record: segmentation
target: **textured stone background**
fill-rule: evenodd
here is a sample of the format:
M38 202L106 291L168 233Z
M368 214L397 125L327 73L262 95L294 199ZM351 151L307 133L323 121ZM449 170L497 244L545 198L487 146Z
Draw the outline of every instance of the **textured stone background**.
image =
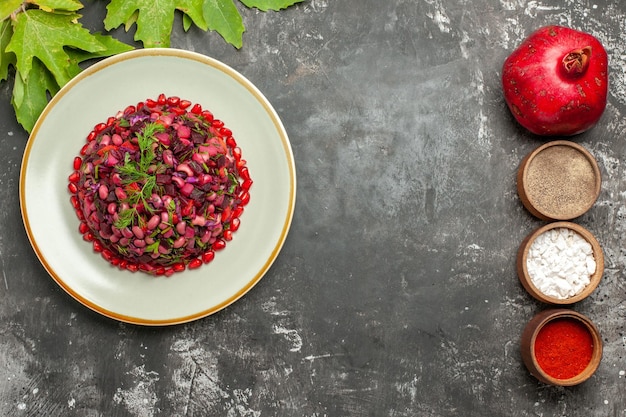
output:
M260 88L280 114L291 139L298 173L297 206L289 238L270 272L248 295L227 309L194 323L164 328L145 328L117 323L93 313L70 298L47 275L31 248L19 217L19 170L28 135L16 124L10 103L10 82L0 87L0 416L125 416L147 417L202 416L254 417L265 416L423 416L427 417L548 416L626 416L625 251L626 148L624 144L626 104L626 3L616 1L530 0L309 0L279 13L241 9L247 29L241 51L228 46L216 33L184 32L178 23L171 46L214 56L241 72ZM593 33L603 42L610 56L611 83L608 107L598 127L573 139L587 147L599 161L604 181L598 204L577 221L596 234L606 253L606 272L599 289L574 308L594 320L604 338L604 358L594 378L575 388L558 388L541 385L525 370L519 355L519 337L527 321L544 306L530 298L518 282L514 268L516 247L540 223L521 207L515 189L515 174L522 157L544 141L525 132L514 123L503 101L499 80L502 61L530 31L544 24L562 24ZM90 0L83 11L85 26L102 30L105 2ZM130 42L132 35L117 31L116 35Z

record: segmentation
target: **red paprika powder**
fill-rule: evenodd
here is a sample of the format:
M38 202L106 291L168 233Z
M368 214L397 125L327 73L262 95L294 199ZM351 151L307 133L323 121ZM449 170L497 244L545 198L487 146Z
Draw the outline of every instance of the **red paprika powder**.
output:
M554 378L561 379L568 379L577 376L587 367L591 360L593 352L593 338L588 328L580 321L570 318L559 318L550 321L544 325L536 336L534 348L537 362L544 372Z

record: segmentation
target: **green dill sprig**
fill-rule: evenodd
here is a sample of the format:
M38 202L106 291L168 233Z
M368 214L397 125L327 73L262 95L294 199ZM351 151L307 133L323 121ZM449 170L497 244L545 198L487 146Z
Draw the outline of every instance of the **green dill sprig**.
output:
M164 126L157 123L146 123L142 131L137 134L137 141L139 148L139 161L133 160L128 152L125 155L123 165L116 167L119 173L127 195L127 198L123 201L129 205L128 209L121 211L118 219L115 223L115 227L122 228L127 227L135 223L138 217L137 205L142 204L145 208L149 210L149 206L146 201L151 197L156 186L156 175L150 169L156 157L153 146L157 141L155 134L164 131Z

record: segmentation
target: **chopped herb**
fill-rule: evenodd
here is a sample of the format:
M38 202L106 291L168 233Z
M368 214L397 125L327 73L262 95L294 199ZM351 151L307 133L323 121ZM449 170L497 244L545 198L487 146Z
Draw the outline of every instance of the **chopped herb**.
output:
M117 167L123 183L126 187L127 198L123 201L131 207L121 212L118 221L115 222L115 226L121 228L127 227L135 223L137 217L138 219L136 206L141 203L147 210L151 210L147 200L151 197L156 186L156 174L150 172L150 167L156 156L153 149L153 144L158 143L155 134L164 131L164 127L160 124L156 123L146 123L142 131L136 135L139 148L139 161L132 160L128 151L125 155L124 164ZM131 187L133 183L141 186L139 188Z
M160 243L158 240L153 243L147 246L146 247L146 251L154 253L157 253L159 249Z

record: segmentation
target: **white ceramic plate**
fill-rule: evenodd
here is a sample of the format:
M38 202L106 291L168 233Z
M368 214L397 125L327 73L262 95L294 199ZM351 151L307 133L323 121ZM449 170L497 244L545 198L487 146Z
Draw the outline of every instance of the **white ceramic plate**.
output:
M22 163L20 183L20 203L25 228L36 255L53 279L70 295L84 305L106 316L120 321L144 325L168 325L191 321L217 312L240 298L260 280L275 260L286 238L295 206L296 180L294 159L286 132L276 112L258 89L244 77L223 63L196 53L173 49L141 49L108 58L88 68L61 90L51 101L36 124L28 141ZM253 182L250 201L241 218L241 226L225 249L217 253L214 261L195 270L187 270L167 278L123 271L111 266L84 241L78 230L79 222L69 201L68 177L72 170L72 163L93 127L131 104L158 97L159 93L185 98L210 110L230 128L247 161Z

